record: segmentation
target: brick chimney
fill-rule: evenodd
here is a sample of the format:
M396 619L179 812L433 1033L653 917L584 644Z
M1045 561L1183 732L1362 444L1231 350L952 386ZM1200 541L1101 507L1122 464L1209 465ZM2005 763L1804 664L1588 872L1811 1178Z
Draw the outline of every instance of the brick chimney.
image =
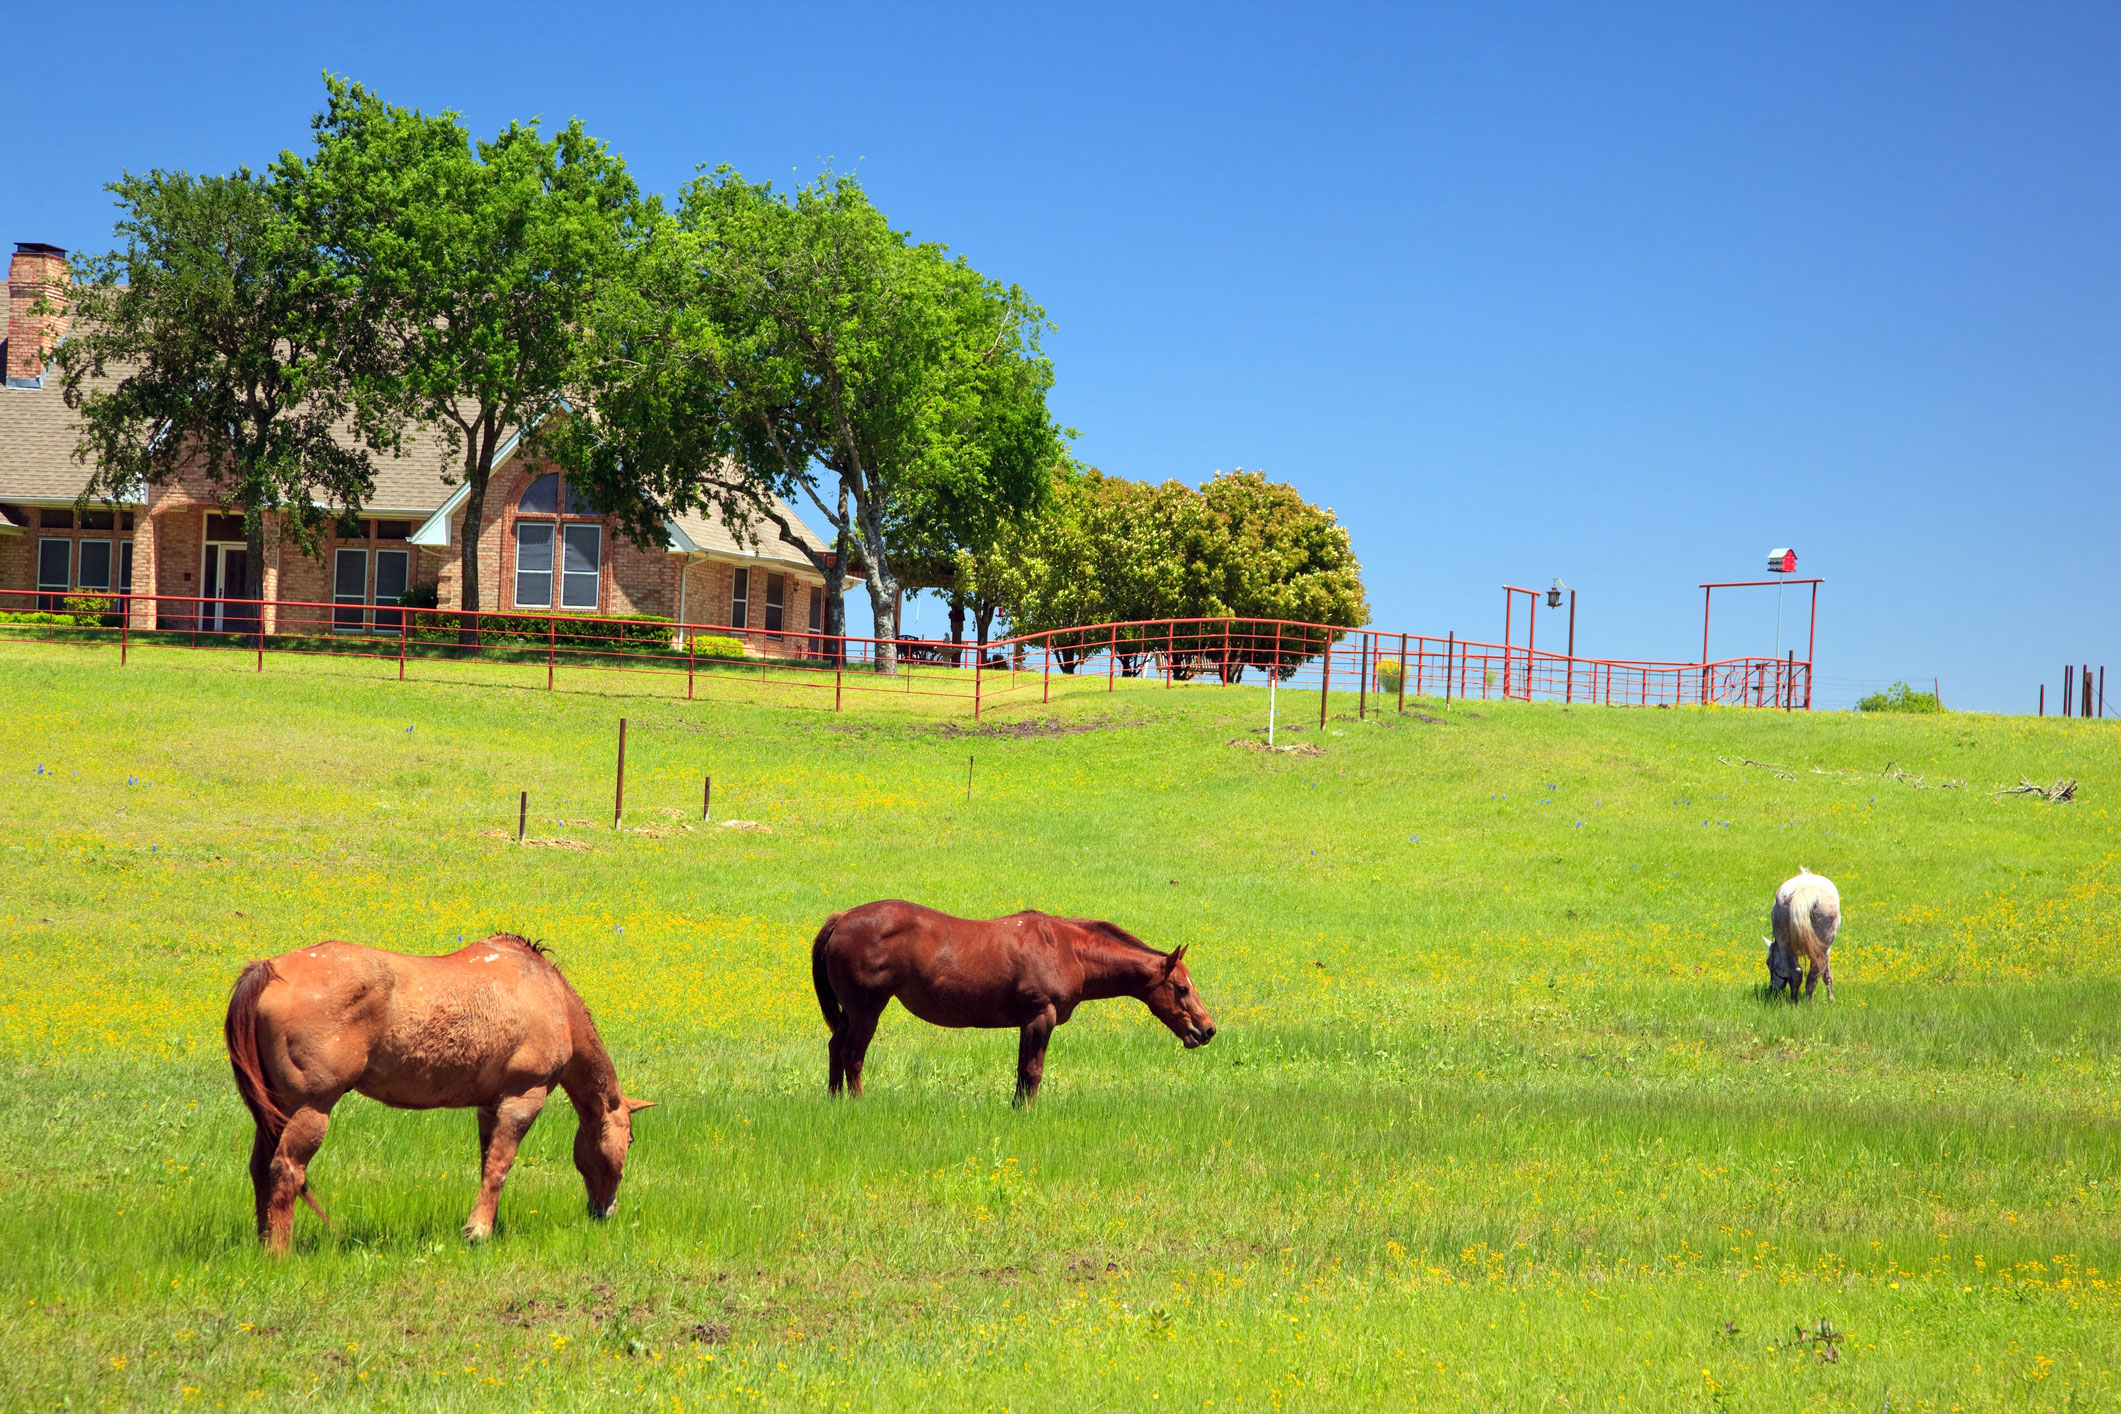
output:
M66 333L69 321L64 311L71 284L65 249L43 243L18 242L11 261L9 280L9 315L6 346L6 376L9 387L36 386L44 371L48 353ZM37 307L42 298L59 307L59 312L39 315Z

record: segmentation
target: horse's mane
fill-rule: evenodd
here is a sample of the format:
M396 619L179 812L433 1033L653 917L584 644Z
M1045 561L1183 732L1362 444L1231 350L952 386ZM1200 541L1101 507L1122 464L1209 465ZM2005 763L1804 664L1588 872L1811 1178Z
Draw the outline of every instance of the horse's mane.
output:
M1107 921L1077 918L1062 920L1112 942L1158 957L1166 957L1165 951L1154 947L1114 924Z
M497 933L484 940L486 944L513 943L544 959L555 971L559 971L557 961L552 949L544 943L513 933Z

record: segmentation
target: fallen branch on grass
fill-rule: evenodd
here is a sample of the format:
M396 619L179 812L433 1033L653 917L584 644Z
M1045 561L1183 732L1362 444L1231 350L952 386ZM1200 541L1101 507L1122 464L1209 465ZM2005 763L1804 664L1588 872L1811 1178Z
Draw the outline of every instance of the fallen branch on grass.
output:
M2040 787L2021 776L2021 781L2018 785L1993 791L1992 795L2036 795L2051 803L2068 803L2074 801L2077 783L2074 779L2060 778L2050 787Z
M1963 779L1947 779L1933 784L1926 784L1923 777L1897 768L1896 763L1889 762L1887 767L1880 772L1881 777L1902 782L1915 789L1928 789L1935 788L1954 789L1964 787Z
M1796 780L1796 775L1788 768L1776 763L1771 763L1742 758L1735 762L1718 755L1718 762L1732 768L1751 767L1768 770L1778 778L1788 780Z

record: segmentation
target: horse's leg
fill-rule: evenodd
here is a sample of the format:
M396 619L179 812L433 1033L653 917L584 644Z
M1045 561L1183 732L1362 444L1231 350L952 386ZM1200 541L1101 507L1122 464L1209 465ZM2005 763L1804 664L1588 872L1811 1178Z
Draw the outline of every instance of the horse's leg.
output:
M495 1118L489 1135L485 1116L489 1109L481 1109L483 1172L481 1191L463 1231L471 1241L482 1241L490 1237L497 1212L500 1194L519 1144L539 1114L550 1090L542 1085L518 1095L504 1097L490 1108Z
M1013 1103L1021 1108L1035 1104L1044 1066L1046 1050L1051 1033L1057 1022L1057 1012L1049 1006L1036 1017L1021 1027L1017 1087Z
M863 1094L862 1079L867 1050L872 1041L883 1009L882 1005L870 1009L865 1000L847 1007L847 1022L839 1038L845 1082L852 1095L858 1098ZM883 1004L888 1006L888 995Z
M480 1169L483 1175L489 1158L492 1143L499 1119L497 1106L492 1105L478 1107L476 1114L479 1143Z
M254 1188L256 1223L259 1236L264 1239L269 1233L268 1221L272 1179L272 1163L277 1147L276 1141L269 1134L266 1126L261 1123L256 1126L249 1169Z
M845 1085L847 1068L845 1059L843 1033L836 1030L828 1041L829 1074L828 1094L837 1098L842 1092Z
M275 1255L285 1255L291 1244L294 1204L306 1188L306 1169L328 1132L330 1105L306 1105L294 1111L282 1133L269 1166L270 1193L266 1205L266 1237L268 1249Z

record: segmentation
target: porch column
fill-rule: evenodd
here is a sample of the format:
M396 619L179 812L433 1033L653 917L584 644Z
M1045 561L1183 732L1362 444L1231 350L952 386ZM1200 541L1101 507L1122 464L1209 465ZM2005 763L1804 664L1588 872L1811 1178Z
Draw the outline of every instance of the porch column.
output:
M269 636L276 632L277 606L275 602L279 596L281 543L279 513L267 511L263 518L261 541L263 556L260 579L260 594L265 603L262 610L262 631Z
M159 590L156 520L144 502L134 513L132 595L128 602L128 624L131 629L145 631L156 629L158 616L155 596Z

